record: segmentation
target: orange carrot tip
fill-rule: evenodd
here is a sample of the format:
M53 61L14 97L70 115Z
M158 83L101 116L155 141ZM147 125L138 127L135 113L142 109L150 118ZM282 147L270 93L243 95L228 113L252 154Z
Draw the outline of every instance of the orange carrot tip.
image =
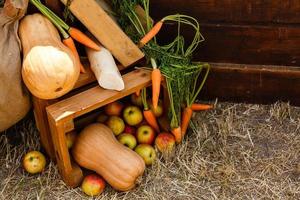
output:
M86 72L83 66L80 61L80 58L78 53L74 42L72 38L70 37L63 39L63 44L65 44L72 52L74 56L77 61L80 68L80 72L83 73L85 73Z
M160 129L156 118L153 112L151 111L153 110L145 110L143 111L144 117L145 119L152 128L154 128L154 130L158 133L160 133Z
M194 111L200 111L209 110L213 108L215 106L208 104L199 104L195 103L191 105L191 109Z
M173 128L171 131L171 132L174 136L176 141L176 143L180 143L182 141L182 137L181 128L180 126L176 128Z
M181 127L182 129L182 137L184 137L187 131L190 121L192 117L193 111L191 108L192 107L186 107L183 112L182 117Z
M152 74L152 101L154 109L157 109L159 98L160 92L161 80L162 76L161 75L161 71L157 68L155 69L153 69Z
M141 92L141 90L139 90L135 92L136 96L139 97Z
M143 47L145 45L155 37L161 29L163 24L163 21L158 21L160 22L157 22L149 32L141 39L139 43L139 47Z
M69 28L68 32L73 39L82 44L96 51L100 51L101 47L98 45L91 39L85 34L78 29L74 28L75 27L70 27L70 30Z

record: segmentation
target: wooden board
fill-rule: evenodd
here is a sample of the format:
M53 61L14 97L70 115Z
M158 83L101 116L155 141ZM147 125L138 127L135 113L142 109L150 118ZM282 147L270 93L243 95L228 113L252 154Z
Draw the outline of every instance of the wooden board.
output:
M188 14L196 17L202 22L234 23L237 24L245 23L250 24L260 24L264 23L273 24L288 24L292 23L296 24L300 23L300 0L183 0L151 0L152 10L155 17L176 13Z
M217 98L221 101L243 102L254 103L273 103L280 100L282 101L289 102L293 105L300 106L300 67L278 66L273 66L251 65L212 63L212 69L204 88L199 97L200 100L206 99L213 100Z
M80 20L95 37L107 48L122 65L126 67L131 65L135 63L145 56L142 52L130 39L114 21L101 7L96 0L72 0L70 7L70 9L75 16ZM66 5L67 0L60 0Z
M135 70L123 76L124 84L125 82L125 89L121 92L110 90L106 90L98 86L97 86L66 99L59 102L48 107L47 108L48 115L56 121L73 119L89 112L107 104L115 101L139 90L150 85L151 83L151 79L150 72L146 70Z

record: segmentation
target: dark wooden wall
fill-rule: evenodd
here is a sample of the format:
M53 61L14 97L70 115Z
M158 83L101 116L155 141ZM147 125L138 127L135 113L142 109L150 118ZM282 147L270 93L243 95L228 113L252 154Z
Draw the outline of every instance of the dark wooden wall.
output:
M211 99L216 98L223 100L243 102L265 103L269 103L280 100L285 101L289 101L295 105L300 105L300 67L300 24L300 0L183 0L151 0L151 12L153 17L157 20L166 15L177 13L187 14L193 16L200 21L201 30L206 40L200 47L196 54L195 59L203 61L222 63L227 63L214 65L201 98ZM162 30L160 37L161 41L168 41L170 37L170 27ZM186 36L191 37L193 32L187 32ZM280 67L282 66L295 66L293 67Z
M207 41L202 44L196 56L202 60L217 62L223 62L257 64L285 65L300 66L300 0L183 0L151 0L152 4L152 13L155 19L158 19L165 15L173 13L181 13L191 15L198 19L201 24L202 31Z

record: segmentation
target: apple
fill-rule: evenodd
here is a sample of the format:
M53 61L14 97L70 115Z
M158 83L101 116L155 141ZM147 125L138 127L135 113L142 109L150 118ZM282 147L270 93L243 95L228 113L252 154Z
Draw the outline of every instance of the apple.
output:
M149 125L147 121L144 119L143 118L142 122L135 126L137 127L137 128L144 125Z
M156 137L155 141L155 145L160 152L165 153L170 153L174 149L175 143L175 139L173 135L169 133L161 133Z
M118 136L118 141L122 144L130 148L130 149L134 149L136 147L137 143L136 139L132 134L126 133L122 133L122 134Z
M142 96L142 95L137 96L135 93L131 95L131 100L132 104L136 106L143 107Z
M134 126L140 123L143 119L143 115L140 109L136 106L129 106L125 108L123 112L123 117L126 123L131 126Z
M124 131L125 127L125 123L124 122L120 117L116 116L110 116L106 123L107 125L112 131L115 135L119 135L120 134Z
M66 141L68 149L72 148L73 145L76 139L77 135L76 131L72 131L66 134Z
M151 126L145 125L140 126L137 130L137 140L139 144L147 144L151 145L154 141L155 137L155 132Z
M104 109L106 114L110 116L120 116L122 114L123 106L124 108L123 104L117 101L115 102L113 102L107 105L106 105Z
M104 191L106 185L104 179L99 176L100 175L94 174L90 174L85 177L81 185L82 191L87 195L92 196L96 196L100 194Z
M46 159L44 155L41 152L37 151L30 151L24 156L23 161L22 163L24 168L28 173L33 174L39 173L43 171L46 165Z
M134 136L136 136L136 128L132 126L130 126L126 124L125 126L124 133L128 133Z
M151 145L145 144L140 144L135 148L135 152L139 154L143 159L144 160L146 165L150 165L154 162L156 158L156 154L154 149Z
M158 105L156 109L154 109L153 105L152 100L149 99L148 102L148 104L150 108L154 114L157 118L162 116L163 112L163 107L162 102L163 101L159 100Z
M104 113L102 113L97 117L96 122L103 123L105 123L109 117L107 117L109 116Z

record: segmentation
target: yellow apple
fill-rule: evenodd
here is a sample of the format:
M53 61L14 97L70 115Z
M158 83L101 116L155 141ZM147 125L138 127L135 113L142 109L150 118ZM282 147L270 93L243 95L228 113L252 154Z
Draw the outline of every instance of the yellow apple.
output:
M143 115L140 109L136 106L129 106L125 108L123 112L123 117L126 123L131 126L134 126L140 123L143 119Z
M73 145L76 139L77 135L76 131L72 131L66 134L66 141L68 149L72 148Z
M139 154L143 159L144 160L146 165L152 165L156 158L156 154L154 149L151 145L145 144L141 144L139 145L135 148L135 152Z
M24 156L23 161L22 163L24 168L28 173L33 174L39 173L43 171L46 165L46 159L44 155L41 152L37 151L32 151L30 152L29 152Z
M119 135L120 134L124 131L125 127L125 123L124 122L120 117L116 116L110 116L106 123L107 123L108 127L112 130L115 135Z

